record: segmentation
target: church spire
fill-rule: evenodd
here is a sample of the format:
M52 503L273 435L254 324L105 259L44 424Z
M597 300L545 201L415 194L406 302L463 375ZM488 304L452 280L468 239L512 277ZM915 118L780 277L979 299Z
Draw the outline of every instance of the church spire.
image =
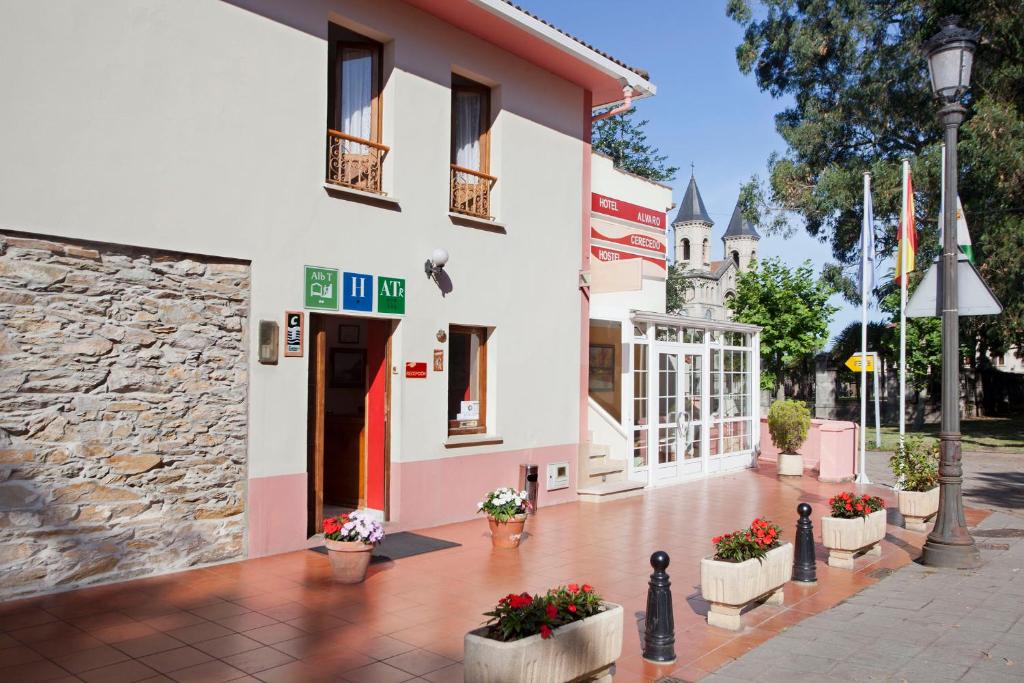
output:
M713 222L708 213L696 184L695 178L691 173L691 178L683 198L680 204L679 210L673 224L674 225L682 223L698 221L706 223L710 226Z

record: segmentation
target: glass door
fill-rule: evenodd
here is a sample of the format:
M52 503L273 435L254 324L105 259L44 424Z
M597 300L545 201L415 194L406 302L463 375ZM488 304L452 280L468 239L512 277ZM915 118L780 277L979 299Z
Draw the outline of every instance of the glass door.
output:
M703 426L705 422L703 413L704 397L703 386L704 356L702 351L687 351L682 354L682 404L679 412L680 440L680 475L687 476L700 474L703 468L702 460L705 450L703 446Z
M652 434L651 443L655 451L650 460L655 464L653 483L675 479L678 475L679 450L682 415L680 409L682 401L681 358L677 352L658 350L656 372L652 378L656 388L652 393L657 404L652 427L657 433Z
M705 429L706 424L704 387L705 357L703 349L682 347L670 349L660 345L655 347L656 366L650 377L650 395L653 400L649 438L649 461L655 465L650 482L656 484L702 474L704 469L703 458L707 451Z

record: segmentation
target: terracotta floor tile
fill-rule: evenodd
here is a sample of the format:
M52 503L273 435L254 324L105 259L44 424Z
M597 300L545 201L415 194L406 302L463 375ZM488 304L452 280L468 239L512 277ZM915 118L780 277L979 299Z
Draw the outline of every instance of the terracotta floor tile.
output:
M210 604L189 611L198 616L208 620L216 620L220 618L227 617L249 612L249 609L241 605L231 602L224 601L217 603Z
M69 675L66 670L47 660L38 660L0 669L0 679L14 683L34 683L44 681L52 681Z
M311 633L316 633L336 629L349 625L351 623L337 617L320 613L308 613L304 615L290 620L285 623L304 632Z
M242 613L226 617L215 619L214 622L232 630L240 632L277 623L277 621L261 613L253 611L247 611Z
M427 673L449 666L455 662L436 653L421 649L416 649L382 660L387 664L417 676L421 676Z
M6 647L0 651L0 673L5 668L19 665L43 659L41 654L27 645L17 643L12 647Z
M245 631L245 635L255 640L267 645L271 645L307 635L306 632L284 623L277 623L271 625L265 626L250 630Z
M403 670L390 666L383 662L376 662L367 666L344 673L341 679L355 683L400 683L415 678L415 676Z
M212 622L207 622L172 630L167 632L168 635L181 641L190 644L206 641L229 635L233 633L230 629Z
M133 622L119 624L105 627L90 632L91 635L104 642L109 643L121 642L127 640L139 638L160 633L156 629L142 622L131 621Z
M194 644L194 647L216 658L222 658L261 647L261 643L242 634L232 633L228 635L206 641L202 641Z
M377 660L383 660L416 649L414 645L388 636L381 636L369 640L364 643L352 646L363 654Z
M161 673L167 673L191 666L211 661L213 657L191 646L186 646L157 653L140 658L143 663Z
M224 657L221 659L234 667L247 673L252 674L286 664L295 661L291 656L268 646L259 648Z
M221 683L241 678L248 674L222 661L214 660L174 671L166 675L179 683Z
M99 647L82 650L77 652L55 655L50 658L60 666L74 674L118 663L130 659L125 653L110 646L104 645Z
M37 642L61 639L85 634L85 632L63 621L55 621L35 626L13 630L9 632L12 637L22 643L29 644Z
M158 616L145 619L142 622L159 631L165 632L201 623L205 623L207 620L193 613L187 611L174 609L175 611Z
M181 647L184 643L166 634L160 633L156 634L112 644L113 646L131 657L137 658L156 653Z
M301 661L296 661L256 673L254 677L265 683L317 683L321 681L333 681L342 680L330 672L325 671L321 668Z
M87 683L134 683L153 676L159 673L135 659L81 673L79 677Z
M426 674L421 677L434 683L462 683L464 679L463 665L459 662Z
M0 630L7 631L11 631L40 625L46 623L58 621L58 617L40 608L30 608L18 611L14 611L0 614Z

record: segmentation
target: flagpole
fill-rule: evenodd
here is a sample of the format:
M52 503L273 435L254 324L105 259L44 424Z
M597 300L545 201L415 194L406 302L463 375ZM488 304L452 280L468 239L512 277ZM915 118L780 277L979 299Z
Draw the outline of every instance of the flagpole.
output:
M868 222L868 206L870 191L870 174L865 171L863 180L864 190L864 222L861 235L861 324L860 390L861 400L859 446L859 464L856 483L861 484L870 484L866 469L866 450L867 384L867 323L868 271L867 236Z
M906 308L908 273L908 223L910 218L907 214L908 202L907 191L910 168L909 160L903 159L903 172L901 222L901 229L899 253L900 263L900 352L899 369L899 445L903 446L905 441L906 395Z

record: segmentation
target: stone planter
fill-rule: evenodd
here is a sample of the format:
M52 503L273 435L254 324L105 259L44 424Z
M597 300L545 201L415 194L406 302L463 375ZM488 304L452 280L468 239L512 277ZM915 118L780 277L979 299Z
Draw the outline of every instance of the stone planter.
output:
M606 610L594 616L557 628L549 639L542 639L539 634L515 641L503 642L486 638L486 626L470 632L464 638L464 680L468 683L546 683L596 681L611 682L611 667L621 654L623 635L623 608L619 605L604 602Z
M373 546L359 541L337 541L325 539L325 544L331 564L334 580L340 583L351 584L359 583L364 580L371 557Z
M520 514L504 522L496 520L492 517L488 516L488 522L491 534L493 548L517 548L519 544L524 528L527 517L527 514Z
M905 520L905 529L919 531L927 531L926 521L937 513L939 502L939 486L924 492L898 491L898 507Z
M822 520L822 537L823 545L830 550L828 562L829 566L847 569L854 569L854 556L861 554L881 555L880 543L886 532L886 510L882 509L863 517L847 519L824 516Z
M802 476L804 467L803 460L803 456L799 454L780 453L778 456L778 474L782 476Z
M786 543L767 552L763 560L753 559L738 563L715 560L708 556L701 560L701 593L710 604L707 620L709 625L738 631L741 627L740 611L749 604L760 601L773 605L783 605L783 586L792 577L794 549L792 543Z

